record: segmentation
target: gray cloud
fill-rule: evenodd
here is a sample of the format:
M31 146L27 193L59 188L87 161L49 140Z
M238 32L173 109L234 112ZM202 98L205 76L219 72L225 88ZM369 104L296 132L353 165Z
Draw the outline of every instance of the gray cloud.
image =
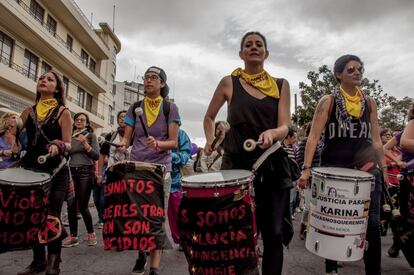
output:
M267 38L270 55L265 68L272 74L288 79L291 85L292 94L296 93L299 81L306 81L307 72L325 64L331 68L335 59L344 54L351 53L358 55L364 60L368 79L378 79L386 92L400 99L412 89L411 77L414 73L414 41L412 37L414 10L414 1L406 0L318 0L296 1L286 0L240 1L148 0L135 1L131 0L77 0L78 4L87 16L93 11L94 25L100 22L107 22L112 26L112 6L116 5L115 31L122 43L122 50L118 56L117 73L117 80L132 80L136 66L137 74L142 74L149 65L159 65L166 70L172 92L180 109L184 127L192 137L203 137L202 119L215 89L221 78L243 64L238 57L240 39L245 32L255 30L262 32ZM225 119L225 107L218 118Z

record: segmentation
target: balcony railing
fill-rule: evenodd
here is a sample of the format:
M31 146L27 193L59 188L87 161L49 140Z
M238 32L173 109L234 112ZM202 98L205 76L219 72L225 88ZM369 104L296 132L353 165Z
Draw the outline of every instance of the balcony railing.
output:
M103 115L99 114L97 110L95 109L97 108L92 108L91 110L87 110L89 112L101 119L103 120L105 119ZM68 101L73 103L79 106L79 104L78 100L70 96L67 96L66 98ZM86 110L87 109L80 106L82 108Z
M51 37L55 38L59 43L63 45L66 50L71 54L73 55L93 73L101 80L105 83L106 86L107 82L103 77L95 71L91 70L90 69L90 68L83 63L80 54L76 53L73 49L70 51L67 46L66 41L57 34L52 34L48 29L48 27L41 22L36 17L30 9L30 7L26 5L23 1L17 0L15 0L29 15L36 19L40 26L47 30ZM75 4L73 0L70 1L76 5L75 7L80 10L80 8Z

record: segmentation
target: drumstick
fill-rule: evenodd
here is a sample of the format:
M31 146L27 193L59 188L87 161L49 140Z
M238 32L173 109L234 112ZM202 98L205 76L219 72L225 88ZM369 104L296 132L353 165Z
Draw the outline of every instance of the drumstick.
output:
M252 139L248 139L243 143L243 147L245 151L249 152L253 151L256 147L258 145L264 144L262 140L256 141Z
M84 128L86 129L83 129L79 131L73 133L72 138L76 137L82 134L83 135L87 133L89 133L88 129Z
M100 145L104 144L104 143L109 145L112 146L117 147L121 147L121 145L105 140L105 138L101 136L100 135L97 139L97 140Z
M140 118L139 119L141 123L142 127L144 131L145 136L148 138L148 136L149 136L145 125L142 117L143 111L144 110L140 107L138 107L134 109L136 116Z
M230 127L230 125L226 122L220 122L222 123L218 124L222 126L222 129L212 142L211 149L214 150L216 146L216 144L219 140L221 135L223 132L226 133L229 131Z
M48 154L39 156L37 160L39 164L44 164L46 161L51 155L49 152Z

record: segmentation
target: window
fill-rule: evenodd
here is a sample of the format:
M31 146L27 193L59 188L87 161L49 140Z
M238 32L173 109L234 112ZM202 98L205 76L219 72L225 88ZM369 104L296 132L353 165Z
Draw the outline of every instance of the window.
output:
M114 78L114 75L111 74L111 78L112 88L112 94L115 95L116 93L116 86Z
M135 92L127 89L125 89L124 92L124 102L126 103L130 103L128 104L138 101L138 93Z
M87 66L88 66L88 62L89 56L82 48L81 53L81 59L82 63L83 63Z
M44 15L44 10L35 0L31 0L30 5L30 13L39 23L43 25Z
M86 104L85 108L88 112L92 112L93 99L92 95L91 95L88 93L86 93Z
M66 46L67 48L71 53L73 49L73 38L68 34L67 33Z
M108 120L111 125L115 124L114 123L114 117L112 113L113 112L113 108L110 104L109 106L108 119Z
M93 72L95 73L96 66L96 62L91 58L90 57L89 69Z
M43 74L51 70L52 70L52 66L43 61L42 60L41 73L42 74Z
M25 76L35 81L36 81L37 75L37 71L39 58L35 55L26 49L25 51L24 58L24 62L23 66L25 70Z
M67 77L63 76L62 81L63 79L63 83L65 96L68 96L69 84L69 79Z
M57 23L49 14L47 17L46 29L54 36L56 35Z
M85 94L86 94L84 90L80 87L78 87L77 98L77 102L79 107L84 108L85 100Z
M13 46L13 40L2 32L0 30L0 62L4 64L9 66L11 62L11 57Z

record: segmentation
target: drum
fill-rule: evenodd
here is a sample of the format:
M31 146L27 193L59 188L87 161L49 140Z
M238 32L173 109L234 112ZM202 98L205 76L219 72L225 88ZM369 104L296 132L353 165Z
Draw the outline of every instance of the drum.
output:
M103 238L105 250L129 250L150 251L167 247L169 243L164 228L165 215L164 206L164 181L165 167L158 164L130 161L122 161L108 167L107 172L107 180L104 186L104 214Z
M306 239L306 248L313 253L327 259L341 261L356 261L362 259L366 244L365 237L368 221L368 216L370 201L370 193L375 183L373 175L363 171L343 168L327 167L320 167L312 169L312 176L310 206L309 222Z
M45 173L39 173L21 168L9 168L4 170L0 170L0 253L15 250L28 249L39 243L38 233L41 228L46 222L48 211L48 197L51 179L49 174Z
M242 170L224 170L222 171L191 175L182 178L182 186L183 194L178 216L178 225L181 235L180 243L184 251L189 266L188 270L190 274L241 274L258 275L258 260L257 237L252 190L253 175L250 171Z

